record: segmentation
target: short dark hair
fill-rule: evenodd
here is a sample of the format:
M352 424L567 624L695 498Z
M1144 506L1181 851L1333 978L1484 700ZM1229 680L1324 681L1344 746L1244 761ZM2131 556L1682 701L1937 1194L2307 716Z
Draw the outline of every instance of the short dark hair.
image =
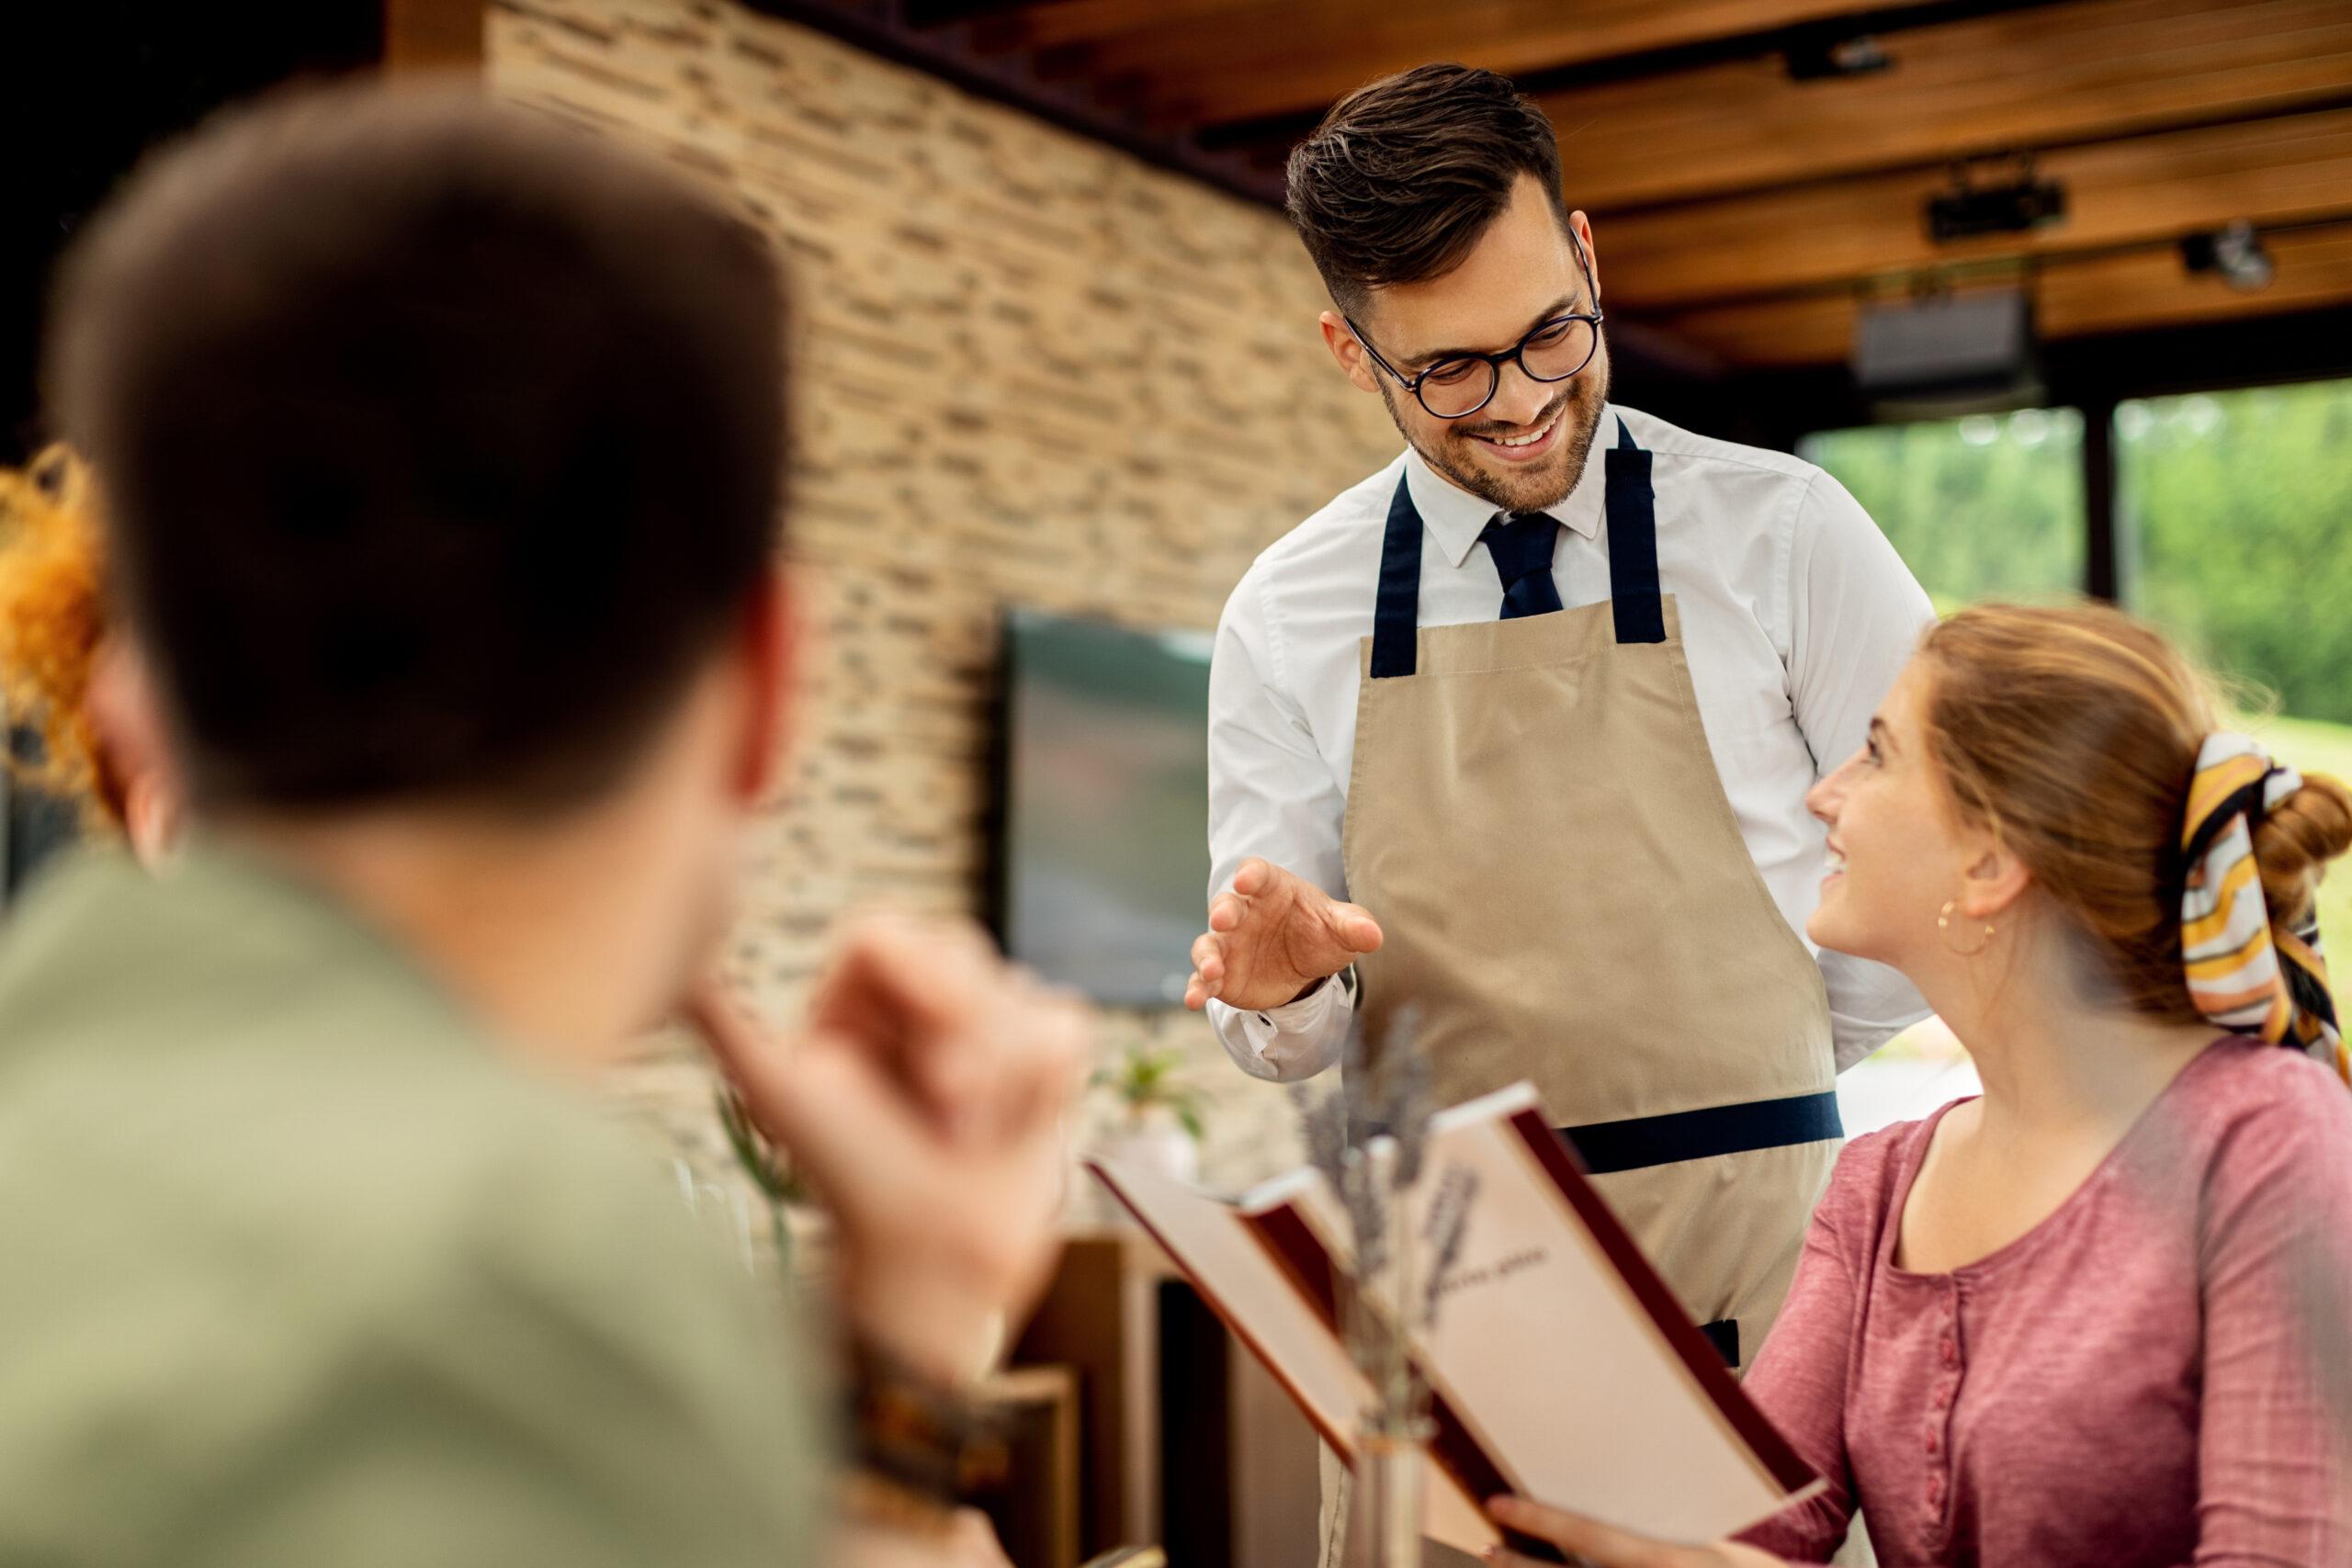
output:
M1352 311L1372 288L1438 278L1456 266L1506 206L1520 176L1533 175L1546 190L1565 227L1567 219L1556 136L1545 114L1505 76L1455 63L1429 64L1374 82L1337 102L1309 137L1291 152L1286 170L1286 209L1335 302Z
M775 552L784 465L783 286L766 241L654 164L548 119L455 90L343 85L240 109L145 166L67 258L55 303L47 372L56 418L96 465L121 600L156 665L190 790L201 803L300 809L439 797L542 807L592 798L625 775L696 668L738 625Z

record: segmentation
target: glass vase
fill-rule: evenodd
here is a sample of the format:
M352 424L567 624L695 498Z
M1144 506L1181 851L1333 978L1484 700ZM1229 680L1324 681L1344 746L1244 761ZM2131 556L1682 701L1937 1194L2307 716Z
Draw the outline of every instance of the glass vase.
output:
M1341 1568L1420 1568L1422 1525L1429 1423L1418 1418L1398 1430L1374 1425L1359 1430L1355 1437L1356 1455L1350 1486Z

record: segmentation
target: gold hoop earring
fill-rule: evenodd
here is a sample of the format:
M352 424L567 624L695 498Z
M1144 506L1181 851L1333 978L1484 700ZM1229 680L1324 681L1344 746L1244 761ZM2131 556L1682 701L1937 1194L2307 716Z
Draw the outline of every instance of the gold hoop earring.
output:
M1963 949L1954 944L1951 939L1951 919L1958 905L1958 900L1946 900L1937 918L1937 925L1948 949L1959 956L1971 957L1979 955L1984 952L1996 935L1996 928L1990 921L1983 925L1983 940L1973 948Z

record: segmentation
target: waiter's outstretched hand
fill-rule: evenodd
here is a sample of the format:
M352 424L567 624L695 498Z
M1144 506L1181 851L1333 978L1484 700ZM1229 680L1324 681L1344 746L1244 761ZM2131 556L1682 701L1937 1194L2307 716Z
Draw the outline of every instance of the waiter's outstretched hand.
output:
M1314 984L1341 971L1362 954L1378 950L1384 938L1377 923L1361 906L1336 900L1316 885L1261 858L1250 858L1238 869L1231 888L1210 901L1208 929L1192 946L1193 972L1186 989L1186 1007L1199 1011L1213 998L1247 1011L1287 1004Z

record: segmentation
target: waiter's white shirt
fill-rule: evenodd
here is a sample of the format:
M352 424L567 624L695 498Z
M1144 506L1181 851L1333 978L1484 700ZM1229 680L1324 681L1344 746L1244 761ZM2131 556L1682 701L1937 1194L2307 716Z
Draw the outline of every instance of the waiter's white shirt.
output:
M1610 598L1603 457L1622 416L1638 445L1652 450L1660 587L1677 597L1683 642L1706 738L1742 835L1781 912L1802 939L1825 872L1825 831L1804 805L1811 786L1863 744L1870 718L1934 615L1927 597L1873 522L1833 477L1795 457L1713 440L1614 404L1606 407L1580 483L1551 513L1564 525L1553 566L1563 604L1573 609ZM1478 537L1497 509L1443 479L1412 450L1342 494L1260 555L1229 598L1219 625L1211 673L1209 751L1212 894L1227 888L1241 861L1259 855L1347 898L1341 840L1354 739L1362 639L1370 636L1387 511L1401 472L1424 523L1419 624L1429 626L1495 620L1502 604L1498 572ZM1227 1052L1252 1076L1286 1080L1307 1077L1338 1061L1352 1006L1351 992L1335 983L1289 1005L1247 1013L1213 999L1208 1008ZM1915 989L1886 967L1813 947L1824 971L1840 1071L1927 1012ZM1447 836L1501 829L1474 820L1429 822L1428 853L1442 857ZM1547 937L1532 933L1531 958Z

